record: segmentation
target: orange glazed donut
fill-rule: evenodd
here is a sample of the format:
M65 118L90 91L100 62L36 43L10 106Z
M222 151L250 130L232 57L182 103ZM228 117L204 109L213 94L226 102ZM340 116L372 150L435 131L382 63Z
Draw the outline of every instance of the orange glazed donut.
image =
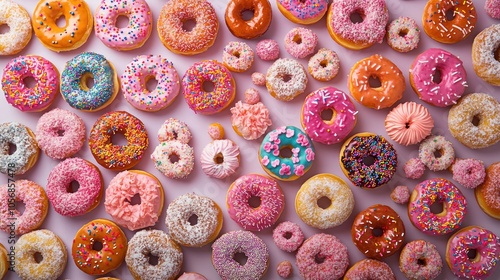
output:
M483 211L487 214L492 217L500 220L500 162L496 162L489 166L486 170L486 176L484 182L475 189L475 193L476 199L479 205Z
M269 0L230 0L225 11L225 19L227 27L234 36L244 39L252 39L263 35L268 29L272 20L272 9ZM242 16L245 11L249 11L253 12L252 18L245 20Z

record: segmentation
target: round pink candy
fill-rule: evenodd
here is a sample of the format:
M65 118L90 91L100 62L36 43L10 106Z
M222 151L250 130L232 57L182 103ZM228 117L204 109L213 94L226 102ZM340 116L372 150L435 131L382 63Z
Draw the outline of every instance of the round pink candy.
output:
M252 74L251 77L253 84L260 86L265 86L266 84L266 75L262 73L256 72Z
M451 168L453 175L453 179L463 186L467 188L475 188L484 182L486 174L484 163L482 161L475 159L457 159Z
M302 244L304 240L304 235L302 231L298 225L290 221L286 221L279 224L273 231L273 238L274 242L278 248L284 251L288 252L292 252L297 250Z
M421 177L424 174L425 170L425 166L423 162L418 158L412 158L406 162L404 166L404 171L407 178L413 179L417 179Z
M277 272L280 277L285 278L285 279L290 277L292 275L293 269L292 264L288 261L283 261L279 263L277 267Z
M404 204L408 202L411 194L410 193L409 188L406 186L398 186L392 191L391 195L391 199L395 202L399 204Z
M256 53L259 58L265 61L273 61L280 57L279 56L280 52L278 42L272 39L265 39L257 43L256 48Z
M254 88L250 88L245 91L244 98L245 103L252 105L253 105L259 102L260 100L259 92L255 89Z

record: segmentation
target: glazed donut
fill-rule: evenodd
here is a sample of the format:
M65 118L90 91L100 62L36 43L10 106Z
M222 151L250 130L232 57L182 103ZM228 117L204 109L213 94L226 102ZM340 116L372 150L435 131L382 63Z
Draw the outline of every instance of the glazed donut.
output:
M39 148L34 134L32 130L23 124L14 122L0 124L0 173L6 174L10 176L23 174L33 167L37 161L39 156ZM12 145L16 147L15 153L9 154L9 146Z
M411 195L409 188L407 186L399 185L401 186L396 186L391 193L390 197L395 203L402 204L407 204Z
M499 264L500 254L500 238L496 236L493 232L484 228L477 226L468 226L453 234L448 241L446 248L446 261L453 274L461 278L478 279L486 279L493 274ZM470 251L475 251L475 257L472 258L468 255Z
M338 238L333 235L323 233L319 233L309 237L299 249L296 255L296 264L300 274L305 280L328 280L341 279L349 265L349 260L347 248ZM318 259L323 261L318 264Z
M424 280L431 280L436 278L442 273L443 261L435 245L429 242L422 240L415 240L406 244L402 250L399 259L399 267L407 279Z
M179 0L175 1L168 1L162 8L157 23L157 29L160 39L165 47L175 54L188 55L194 55L205 51L212 46L216 39L219 28L219 24L215 10L209 2L205 0ZM183 23L189 20L194 20L197 24L189 31L183 27Z
M136 117L124 111L112 111L101 116L94 124L91 130L89 138L89 146L93 156L99 164L108 169L119 171L129 169L136 165L142 158L149 144L147 131L143 123ZM127 145L117 145L112 143L112 136L117 133L123 134L127 141Z
M354 220L351 231L351 235L353 242L362 254L369 258L380 259L388 257L394 254L403 246L405 234L405 227L398 213L388 206L379 204L375 204L360 212Z
M327 86L314 91L306 97L302 106L301 117L301 123L306 134L314 141L329 145L338 143L346 138L356 125L357 117L357 112L355 106L347 95L340 90L331 86ZM329 119L323 119L322 113L330 111L333 116Z
M410 68L410 83L414 91L420 99L432 105L440 107L446 107L455 104L464 92L467 86L467 74L462 62L459 58L444 50L435 48L432 48L425 51L416 57ZM439 80L436 80L435 75L439 75Z
M153 279L162 279L171 280L175 279L181 269L183 261L183 253L181 248L169 235L162 231L153 229L154 230L143 230L138 232L130 239L125 259L126 264L134 279L138 280ZM157 257L159 263L152 265L149 261L151 256Z
M500 2L497 0L486 0L484 7L485 10L487 14L491 17L495 19L500 19Z
M449 169L453 175L453 179L463 186L467 188L475 189L475 188L484 182L486 174L484 163L480 160L470 158L468 159L455 159L455 162L451 165Z
M240 151L237 144L230 140L224 139L219 139L207 144L203 149L200 161L203 172L210 177L221 179L227 178L236 172L240 164Z
M38 112L47 109L53 102L59 91L59 73L56 67L48 60L40 56L32 55L20 56L13 59L6 65L3 71L2 82L2 86L7 102L16 108L23 112ZM34 78L35 82L34 87L28 87L23 80L28 77Z
M494 218L500 219L500 174L500 162L497 162L490 165L486 170L486 176L484 182L475 189L475 196L478 203L481 208L485 213Z
M231 41L224 47L223 52L222 60L225 67L234 72L243 72L249 69L253 65L254 59L254 53L250 46L243 42L239 42Z
M296 196L295 201L295 206L296 212L301 220L310 226L320 229L328 229L340 225L348 219L351 214L354 207L354 196L349 186L340 178L332 174L323 173L313 176L303 183ZM324 198L328 199L329 205L320 205L320 200Z
M176 98L180 91L180 82L178 74L172 63L165 58L159 55L139 55L133 59L133 61L126 66L125 70L120 79L121 83L121 88L125 98L131 105L138 109L143 111L154 112L161 110L169 106ZM151 79L157 80L157 85L153 91L149 91L146 87L147 82Z
M277 4L280 11L287 19L295 23L302 24L312 24L320 20L324 16L327 11L328 7L328 0L307 0L303 1L295 0L277 0Z
M243 39L253 39L262 36L268 29L272 20L272 8L269 0L230 0L227 5L225 12L225 22L230 32L236 37ZM244 19L242 15L245 11L249 11L253 12L253 16L249 19Z
M50 50L57 52L74 50L78 48L86 42L92 30L93 22L93 17L90 9L85 0L39 0L33 13L32 20L33 29L35 34L43 45ZM65 21L65 26L59 27L56 22L59 17L64 17Z
M168 178L173 179L184 179L191 173L194 167L194 149L190 146L177 140L161 142L155 149L151 156L151 158L155 165L155 168L162 173ZM177 157L177 162L172 160Z
M394 20L388 25L387 30L387 42L390 47L395 50L399 52L408 52L412 50L417 48L420 40L420 30L415 20L411 18L401 16Z
M270 117L270 113L267 107L262 103L257 101L255 104L251 104L252 102L243 103L239 100L234 107L230 108L231 116L231 122L233 130L240 136L247 140L253 140L257 139L263 135L266 131L272 124L272 121Z
M123 0L103 0L98 6L95 13L95 34L101 41L105 45L110 48L121 51L125 51L135 49L143 46L151 34L153 17L149 7L145 0L135 0L131 1ZM119 16L125 16L128 20L127 26L120 28L116 26L116 21Z
M268 69L266 76L266 87L272 97L282 101L291 101L297 96L305 91L308 81L306 72L301 63L293 59L283 58L275 61ZM289 81L285 81L288 77Z
M169 118L163 123L158 132L158 140L161 142L172 141L177 140L187 145L192 138L192 134L189 128L186 123L177 119L173 118Z
M495 55L496 46L499 44L500 40L498 36L500 36L500 24L494 24L481 31L474 39L472 46L472 62L473 68L478 77L491 84L496 86L500 86L500 62L496 60Z
M84 225L77 231L73 240L72 247L72 255L75 265L83 272L90 275L102 275L110 272L118 268L122 263L125 258L127 250L127 238L121 229L114 223L105 219L95 219ZM94 244L100 244L102 249L96 250Z
M187 273L189 272L185 272L176 280L207 280L207 278L202 275L198 273L193 272Z
M24 49L31 39L32 35L31 20L29 15L25 8L13 1L8 0L0 2L0 25L7 25L9 28L9 32L3 33L0 39L0 56L9 55L14 55Z
M284 209L285 204L284 195L281 188L275 180L265 176L257 174L248 174L240 177L231 184L226 195L226 203L229 215L233 220L246 230L255 231L260 231L270 227L275 224ZM260 204L256 206L250 204L250 199L257 197Z
M288 261L283 261L279 263L276 269L278 275L283 278L288 278L292 275L293 271L293 269L292 264Z
M47 195L56 212L64 216L72 217L84 215L98 206L103 195L104 185L101 173L97 167L91 163L83 159L77 158L68 158L55 166L49 174L46 187ZM76 192L71 192L71 184L74 180L80 185Z
M340 61L336 52L326 48L322 48L309 59L308 66L308 71L311 76L315 79L319 81L326 82L331 80L336 77L339 71L340 67Z
M198 195L194 193L189 193L180 196L173 200L169 205L166 212L166 224L171 237L182 246L191 247L201 247L206 245L216 239L223 225L223 215L221 210L217 203L208 197ZM192 219L195 219L196 223L192 223Z
M77 115L69 111L57 108L55 108L41 116L37 123L36 130L36 140L41 150L49 157L55 159L62 159L70 157L76 154L82 148L85 141L86 133L86 129L84 121Z
M212 263L219 276L223 279L261 279L267 270L270 261L269 251L264 241L251 232L239 230L240 231L231 231L222 235L212 245ZM247 259L246 263L242 265L233 258L236 253L242 253L246 255Z
M428 110L423 105L413 102L404 102L406 103L401 103L390 111L385 120L385 128L390 138L401 145L407 146L419 143L432 133L431 132L434 126L434 122Z
M259 58L265 61L273 61L279 58L280 52L279 46L278 42L272 39L265 39L260 41L256 44L256 48L255 52Z
M428 168L432 171L439 171L444 170L451 166L455 159L455 153L453 148L452 143L446 140L444 136L433 136L431 135L422 142L419 147L419 158L422 162ZM439 152L440 156L436 157L435 152Z
M402 98L406 85L405 79L400 69L390 60L377 54L358 61L351 69L348 79L348 84L351 95L360 103L364 106L377 110L390 107ZM378 79L380 83L380 87L371 87L369 78Z
M279 224L273 231L273 240L276 246L280 249L287 252L293 252L297 250L302 244L304 240L304 234L299 225L289 221L286 221Z
M426 5L422 16L423 28L426 34L431 38L438 42L448 44L453 44L463 40L472 32L475 27L477 19L477 14L472 0L455 1L453 0L429 0Z
M7 273L8 269L9 271L10 259L9 261L10 257L8 255L6 248L0 242L0 279L3 279Z
M343 279L346 280L355 280L370 279L373 277L375 278L373 279L396 280L395 276L392 270L389 265L384 262L373 259L363 259L363 260L356 262L346 273Z
M471 93L460 99L457 104L450 109L448 115L448 127L452 135L462 144L472 149L479 149L491 146L500 141L500 104L493 96L482 93ZM477 124L474 123L476 118Z
M405 173L406 178L415 179L419 179L424 174L426 166L425 165L418 157L416 158L412 158L408 160L405 164L403 168Z
M234 100L235 94L235 81L230 72L224 65L214 60L205 60L203 61L194 63L185 73L182 80L183 92L184 98L188 105L195 113L199 113L205 115L209 115L217 113L223 110ZM207 91L204 87L207 82L213 84L214 88L212 91Z
M397 154L392 144L387 141L383 136L365 132L366 133L359 133L354 135L344 142L340 152L340 166L345 176L355 185L364 189L372 189L380 187L390 181L395 173L397 168ZM373 164L368 164L369 160L367 158L373 160Z
M19 277L24 280L39 279L47 279L54 280L59 278L63 272L67 264L67 249L60 237L48 230L43 229L27 233L19 237L15 245L15 270ZM36 261L35 256L38 252L42 256L42 260L39 262Z
M291 55L296 58L304 58L314 53L315 48L318 42L318 38L316 34L312 30L300 27L296 27L291 30L286 34L285 39L285 48L287 52Z
M114 67L103 55L91 52L83 52L67 62L61 76L61 93L65 101L73 108L84 111L96 111L107 107L115 98L119 89L119 81ZM86 85L89 79L94 79L94 85L90 88Z
M467 212L467 203L466 199L458 188L449 181L442 178L436 178L434 179L426 180L418 184L413 190L408 207L408 213L410 220L415 227L426 234L437 235L444 235L452 232L459 228ZM430 206L435 203L443 203L443 208L442 212L436 214L432 212Z
M294 126L281 126L270 132L264 137L259 150L259 160L264 171L274 178L284 181L293 181L304 175L311 167L315 156L315 150L311 140L307 135L298 128ZM290 149L292 155L288 158L280 154L288 149Z

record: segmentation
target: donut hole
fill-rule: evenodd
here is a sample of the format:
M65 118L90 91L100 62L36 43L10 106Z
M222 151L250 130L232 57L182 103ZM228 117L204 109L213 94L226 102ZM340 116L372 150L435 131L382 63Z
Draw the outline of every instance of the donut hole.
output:
M81 90L88 91L94 86L94 78L93 74L89 72L85 72L82 76L80 83Z
M6 34L10 32L10 28L9 25L5 24L0 24L0 34Z
M192 226L197 225L198 223L198 216L196 214L192 214L188 219L189 224Z
M213 92L215 88L215 84L211 81L205 81L202 83L202 87L203 91L208 92Z
M25 210L26 205L25 204L22 200L17 200L17 198L14 206L14 209L18 212L20 216L22 216Z
M332 122L334 120L335 114L334 110L330 108L328 108L320 112L321 119L325 122Z
M403 37L404 37L408 34L409 30L407 29L401 29L400 31L399 29L398 36Z
M159 261L159 257L155 255L151 254L153 253L149 253L145 256L148 258L148 262L151 266L155 266L158 265Z
M370 155L366 155L362 160L364 165L366 166L370 166L374 164L376 160L376 158L375 157Z
M245 253L241 252L236 252L233 256L233 260L234 260L242 266L243 266L247 263L248 259L248 258Z
M129 143L128 142L126 138L125 135L119 132L116 133L111 135L111 143L114 145L121 146L125 146Z
M319 253L315 255L315 262L316 264L320 264L324 263L324 262L326 258L325 256L324 256L320 253Z
M72 181L71 181L69 185L67 187L67 192L70 193L75 193L79 190L80 186L79 182L74 180Z
M292 238L293 234L292 233L287 231L288 232L286 232L282 235L283 237L284 238L288 240Z
M253 9L244 9L241 13L241 18L245 21L249 21L254 18L255 13Z
M467 249L467 256L469 260L475 260L477 258L478 254L476 249Z
M36 84L36 81L34 77L32 76L27 76L22 79L22 82L26 88L30 88L31 89L35 88Z
M139 194L137 193L132 196L132 197L125 200L127 202L131 205L140 205L141 203L141 198Z
M434 202L434 203L430 205L430 209L431 213L435 214L439 214L443 212L444 208L444 206L442 202Z
M365 14L364 12L365 11L357 9L359 10L355 10L352 14L351 12L350 17L351 22L355 24L364 22Z
M375 237L380 237L382 236L384 232L382 228L374 228L372 231L372 235Z
M292 75L288 74L283 74L282 73L281 78L283 81L284 82L288 82L292 79Z
M292 38L293 42L295 42L296 44L300 44L302 43L302 39L300 35L299 34L295 34L297 35L294 35L293 40Z
M169 155L169 161L172 163L177 163L180 159L178 154L173 153Z
M427 262L426 263L426 259L420 258L417 260L417 265L422 266L426 266Z
M182 21L182 29L187 32L189 32L193 30L197 24L196 20L193 18L189 18Z
M452 7L447 10L446 9L445 16L445 17L447 21L452 21L455 17L455 7Z
M435 158L439 158L442 157L443 153L443 150L439 149L437 151L436 149L433 153L433 154Z
M125 15L118 15L115 22L116 27L121 29L122 28L127 28L125 27L129 26L130 18Z
M471 121L472 124L477 127L478 125L479 127L480 119L478 115L474 115Z
M280 150L279 156L282 158L291 158L293 154L292 151L291 147L285 146L284 148L283 146Z
M379 77L372 75L368 78L368 80L369 86L374 89L380 88L382 85L380 80Z
M94 240L94 242L92 244L91 249L95 251L101 251L103 248L103 244L102 242L98 240Z
M40 263L42 262L44 258L43 259L43 255L39 252L35 252L33 255L35 263L39 264Z
M316 205L322 209L326 209L330 207L332 203L332 202L328 197L322 196L324 197L319 198L316 203L318 204Z
M56 133L58 137L61 137L65 135L65 130L63 129L57 129Z
M435 69L432 74L432 82L436 84L437 84L441 83L442 79L442 73L440 69Z
M260 207L261 203L261 198L257 196L252 195L248 200L248 202L249 206L255 209L256 208Z
M320 67L324 68L328 66L328 61L326 60L322 60L321 62L320 60L320 64L319 62Z
M148 92L152 92L157 89L158 85L158 81L152 76L147 78L145 84L145 88L146 88Z
M55 21L55 24L60 28L66 27L67 23L66 19L64 15L59 16Z
M222 153L217 153L219 154L216 154L214 158L214 162L217 164L222 164L224 161L224 155L223 157Z
M17 150L17 146L13 143L8 143L8 155L13 155Z

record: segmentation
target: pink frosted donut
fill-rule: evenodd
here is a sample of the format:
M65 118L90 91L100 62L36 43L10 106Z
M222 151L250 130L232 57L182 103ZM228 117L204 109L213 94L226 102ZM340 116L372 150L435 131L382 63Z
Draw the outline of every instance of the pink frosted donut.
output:
M301 229L299 225L289 221L286 221L279 224L273 231L273 240L277 247L282 250L288 252L293 252L297 250L302 244L304 240L304 234Z
M445 137L440 135L436 136L431 135L422 142L419 147L419 159L432 171L439 171L444 170L451 166L455 159L455 152L453 148L452 143L445 139ZM436 158L435 152L439 152L440 156Z
M405 204L409 201L410 195L411 194L408 187L406 186L398 186L392 191L390 196L393 201L399 204Z
M475 188L484 182L486 176L486 172L484 164L482 161L475 159L456 159L451 167L451 171L453 174L453 179L465 187L471 189Z
M232 183L227 192L226 201L228 212L231 218L246 230L259 231L271 227L279 218L284 208L285 202L283 193L280 187L276 181L268 177L257 174L250 174L239 177ZM256 197L260 201L260 205L250 205L249 201L252 197Z
M262 73L256 72L255 72L251 74L252 83L259 86L265 86L266 84L266 75Z
M384 262L378 260L372 259L363 259L363 260L356 262L346 273L343 279L346 280L368 280L372 279L377 280L396 280L395 276L392 270L389 265Z
M280 52L278 42L272 39L266 39L258 42L256 46L256 53L259 58L265 61L273 61L279 58Z
M329 81L333 79L338 73L340 68L340 61L336 52L326 48L320 48L316 54L311 57L308 63L308 70L311 76L315 79L319 81Z
M500 1L498 0L486 0L484 8L485 8L487 14L491 17L495 19L500 19Z
M299 249L296 256L296 262L300 275L307 280L326 280L341 279L349 265L349 260L347 248L336 236L323 233L316 234L307 239ZM322 259L322 263L318 263L318 259Z
M254 59L254 53L251 47L247 43L243 42L229 42L224 48L222 58L223 64L230 70L234 72L243 72L249 69L253 65Z
M298 28L294 28L287 33L285 37L285 48L287 52L291 55L296 58L304 58L314 53L314 51L318 42L318 38L316 34L312 30L300 27L296 27Z
M391 48L399 52L408 52L418 47L418 44L420 40L420 30L415 20L411 18L401 16L390 23L387 28L387 42Z
M408 279L423 280L431 280L436 278L441 274L443 263L442 259L435 245L429 242L422 240L415 240L406 244L402 250L399 259L399 267L400 269Z
M194 149L190 146L177 140L161 142L155 149L151 155L151 158L155 165L155 168L169 178L174 179L182 179L187 177L192 171L194 167ZM177 162L171 159L177 156Z
M288 278L292 275L293 271L293 269L292 264L288 261L283 261L279 263L276 269L279 276L286 279L287 278Z
M207 278L200 274L193 272L187 273L189 272L185 272L176 280L207 280Z
M73 156L75 154L82 148L85 140L86 131L85 124L79 116L69 111L56 108L42 115L38 121L35 135L40 149L45 152L46 155L54 159L62 159Z
M405 177L412 179L419 179L424 174L426 166L425 165L420 159L421 158L412 158L406 162L403 168L405 173Z
M192 134L189 128L186 123L177 119L173 118L169 118L163 123L158 132L158 140L161 142L171 141L176 140L182 143L187 144L192 138Z
M201 154L201 167L204 173L209 176L215 178L219 179L223 179L230 176L235 173L238 168L240 164L239 159L240 155L240 151L238 145L231 140L223 139L215 140L205 146Z
M328 0L278 0L277 3L280 11L286 18L295 23L304 24L312 24L318 21L323 17L326 12L328 8Z

